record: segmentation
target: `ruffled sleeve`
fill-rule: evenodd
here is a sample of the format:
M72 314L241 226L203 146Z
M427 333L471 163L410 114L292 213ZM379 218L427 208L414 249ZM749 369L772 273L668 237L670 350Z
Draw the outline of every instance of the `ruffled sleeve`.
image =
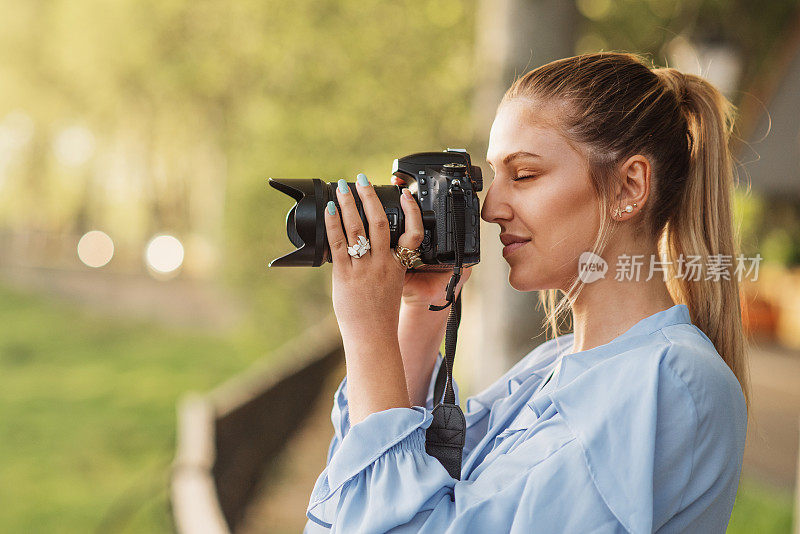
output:
M440 354L431 378L427 406L389 409L371 414L351 428L347 416L345 380L337 392L333 416L336 433L329 452L328 464L316 480L306 513L309 520L304 532L361 533L405 532L409 533L522 532L625 532L594 487L579 443L563 424L547 423L520 443L514 450L493 459L492 468L473 478L458 480L452 478L441 464L425 450L426 429L431 425L432 392L441 359ZM503 394L512 385L503 379L492 391L468 404L468 438L485 427L489 410L487 406L502 402Z
M332 456L348 433L350 428L349 409L347 394L347 377L345 376L340 383L334 395L333 401L333 407L331 413L331 420L334 430L334 435L330 443L328 450L326 463L330 462ZM433 409L434 405L434 393L436 378L443 361L443 356L439 351L429 382L429 386L425 406L429 411ZM459 390L457 381L453 378L453 384L457 404L459 401Z
M432 420L431 412L423 407L390 409L373 413L351 428L328 465L316 481L306 513L318 532L329 528L331 533L397 533L534 532L625 532L594 489L579 445L563 425L546 425L538 437L526 440L513 451L494 460L492 469L474 479L458 481L452 478L436 459L425 453L425 432Z
M466 458L486 433L490 424L490 417L493 407L507 397L520 382L532 374L536 374L553 362L556 355L556 338L537 346L494 383L482 392L467 399L464 410L467 427L466 441L462 458ZM345 375L334 395L331 421L334 428L334 435L329 445L326 463L329 463L332 456L348 433L350 426L347 392L347 379ZM434 407L434 393L436 378L444 359L440 351L430 377L425 407L430 412ZM453 384L457 404L460 404L460 395L458 383L454 377ZM569 334L560 338L569 342L573 335Z
M405 533L534 532L592 532L615 533L625 531L595 488L580 445L565 424L550 420L533 430L512 450L492 458L492 468L472 477L452 478L441 464L425 450L426 431L432 422L433 385L442 360L440 353L431 378L426 407L394 408L373 413L350 428L347 407L345 378L336 394L332 416L336 434L331 444L327 465L315 483L306 513L309 520L304 532L361 533ZM467 402L467 445L463 456L468 457L470 447L484 435L493 408L499 408L516 383L510 372L490 388Z

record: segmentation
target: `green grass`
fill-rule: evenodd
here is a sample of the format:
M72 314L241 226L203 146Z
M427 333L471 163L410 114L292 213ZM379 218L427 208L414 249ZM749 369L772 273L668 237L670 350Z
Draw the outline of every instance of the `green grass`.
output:
M0 484L0 532L171 532L168 502L168 472L174 452L175 406L181 394L190 390L206 391L243 369L270 348L242 335L226 337L162 328L152 324L110 320L58 301L35 297L0 287Z
M256 335L240 333L226 337L162 328L151 324L109 320L61 302L23 294L0 286L0 533L171 532L168 498L168 472L174 451L175 405L181 394L190 390L209 390L245 367L279 342L295 334L291 328L272 322L261 330L270 333L272 344ZM728 532L770 534L791 532L792 496L745 480L741 486Z
M791 492L778 490L749 479L742 479L728 530L728 534L788 534L792 532L793 505L793 498Z

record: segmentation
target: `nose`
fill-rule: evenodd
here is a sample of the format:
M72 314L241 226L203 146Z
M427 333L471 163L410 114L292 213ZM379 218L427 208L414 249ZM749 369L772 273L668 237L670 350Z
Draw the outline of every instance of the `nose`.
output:
M510 207L504 200L505 196L500 188L496 179L492 179L492 183L486 192L481 210L481 217L485 222L500 224L498 221L502 219L507 220L512 217L512 212Z

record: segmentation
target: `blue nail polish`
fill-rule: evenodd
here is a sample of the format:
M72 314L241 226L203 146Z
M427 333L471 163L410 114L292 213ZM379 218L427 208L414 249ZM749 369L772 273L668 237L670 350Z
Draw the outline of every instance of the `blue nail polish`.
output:
M327 209L328 211L331 215L335 214L336 211L335 204L333 201L328 201L327 205Z
M345 179L339 179L338 182L338 188L341 193L347 193L349 190L347 183Z
M369 185L368 179L367 178L365 174L361 173L360 172L357 176L357 180L358 184L362 186L365 186Z

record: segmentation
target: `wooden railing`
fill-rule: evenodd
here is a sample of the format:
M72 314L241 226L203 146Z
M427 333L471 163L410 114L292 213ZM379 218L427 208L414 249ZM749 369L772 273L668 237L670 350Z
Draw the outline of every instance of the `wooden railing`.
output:
M270 461L277 456L293 433L302 425L326 378L344 357L340 334L334 317L330 316L249 369L206 394L190 394L183 398L178 409L177 450L172 469L171 498L174 521L178 534L227 534L234 531L241 520Z

